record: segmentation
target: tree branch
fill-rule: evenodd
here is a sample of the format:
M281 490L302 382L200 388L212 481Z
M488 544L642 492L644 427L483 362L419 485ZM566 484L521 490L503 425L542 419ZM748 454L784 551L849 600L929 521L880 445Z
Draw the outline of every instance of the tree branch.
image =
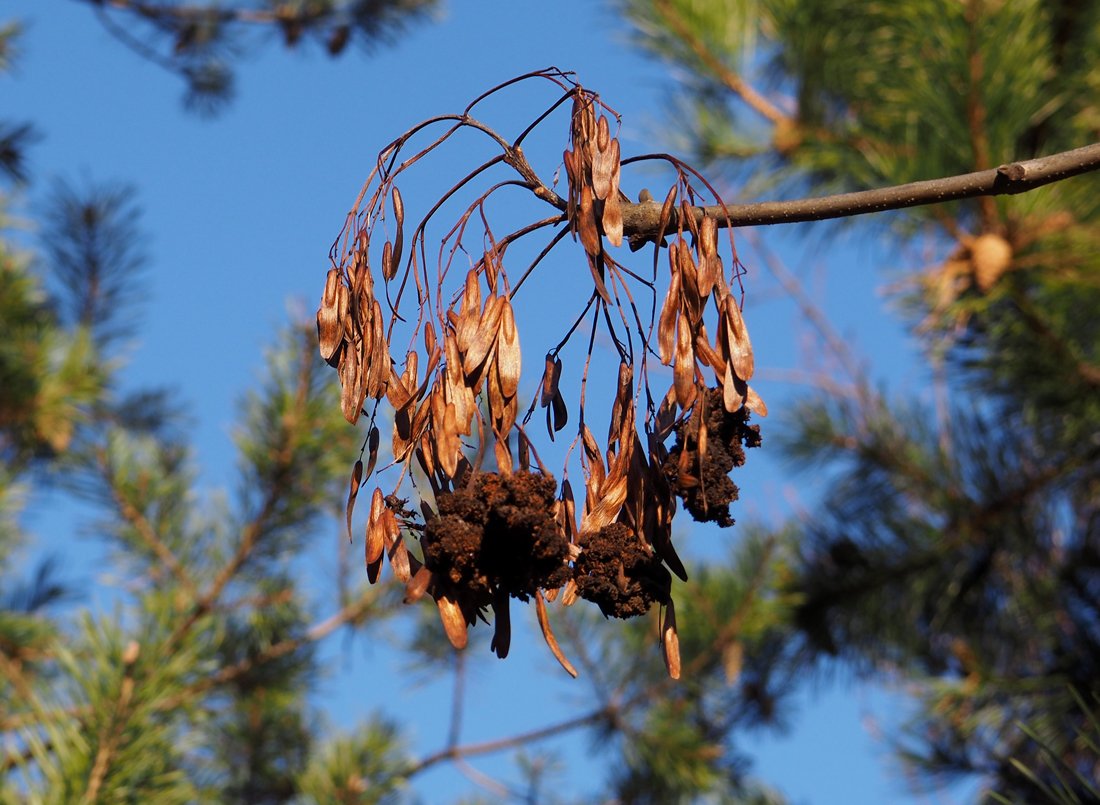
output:
M696 213L699 218L705 213L718 219L719 225L732 227L794 223L845 217L984 196L1017 194L1078 175L1100 169L1100 142L1083 147L1039 158L1005 164L997 168L956 176L910 183L896 186L816 198L697 208ZM635 249L656 238L662 204L653 200L634 204L624 202L622 211L624 234ZM675 231L676 223L673 219L669 231Z
M168 698L157 706L158 710L171 712L200 694L228 683L264 664L291 653L310 643L318 642L345 624L360 622L377 602L377 595L368 590L356 600L324 620L313 625L302 635L273 644L257 656L247 657L233 664L222 667L215 673L189 686L179 694Z
M508 737L463 745L449 746L425 757L413 764L405 773L405 778L410 778L441 762L474 756L493 753L553 737L559 734L603 721L617 714L621 706L613 702L581 715L540 728Z

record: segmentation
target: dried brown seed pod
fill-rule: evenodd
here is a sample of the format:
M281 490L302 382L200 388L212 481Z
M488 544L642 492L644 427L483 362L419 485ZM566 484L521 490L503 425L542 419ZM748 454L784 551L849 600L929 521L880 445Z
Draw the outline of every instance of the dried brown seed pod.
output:
M553 442L554 433L560 432L565 427L568 422L568 408L560 391L558 389L553 396L550 409L547 412L547 423L550 437ZM552 426L551 423L551 412L552 414Z
M486 360L496 343L506 297L491 296L486 300L484 309L476 324L476 328L467 344L462 363L462 368L468 378L474 381L471 385L476 388L480 386L481 374L477 370L486 364Z
M394 211L395 221L395 235L391 258L391 279L395 276L400 265L403 249L403 238L404 204L400 193L397 187L393 186L391 193L391 199Z
M661 244L669 225L678 190L677 185L673 185L669 190L663 203L659 219L659 225L656 243Z
M579 204L577 212L577 226L582 245L589 256L594 257L600 253L601 248L600 235L596 220L594 202L594 196L592 188L586 184L580 188Z
M681 288L680 273L678 269L678 261L670 260L672 267L670 285L663 304L658 324L658 352L661 362L665 365L671 365L676 355L676 326L681 304Z
M586 484L586 492L591 493L586 495L586 508L592 508L606 477L606 472L602 453L596 441L587 424L583 423L581 428L582 444L584 452L584 457L587 463L588 480Z
M386 526L383 515L386 510L383 494L380 488L376 488L372 496L371 509L366 529L365 552L365 563L368 575L368 581L372 584L376 582L378 577L382 558L385 551L385 536Z
M623 223L621 202L614 181L612 193L604 203L601 223L603 231L612 245L618 247L622 245L623 237Z
M537 618L544 638L553 655L561 665L572 677L576 678L578 674L575 668L564 655L551 629L546 606L541 594L537 592L535 596Z
M391 525L393 532L398 535L387 547L387 554L396 579L403 584L409 584L414 571L412 563L412 558L404 541L400 538L395 518ZM394 518L393 511L388 511L389 517Z
M661 629L662 633L662 649L667 671L670 678L675 680L680 678L681 672L681 663L674 603L670 597L666 605Z
M621 440L619 452L615 454L613 462L609 459L610 465L606 476L598 486L592 485L592 478L589 479L589 499L586 506L586 511L582 518L580 529L582 533L599 530L615 521L627 497L629 472L633 449L634 440ZM629 407L624 418L623 431L634 429L633 405Z
M487 400L492 424L495 433L505 436L514 424L518 408L517 401L515 395L506 396L501 387L499 372L494 365L488 376L487 387Z
M391 280L396 276L397 270L397 262L393 259L394 251L393 243L388 240L384 243L382 258L382 269L384 278L387 282Z
M694 207L689 202L687 198L681 200L680 208L679 227L679 232L690 231L694 240L697 242L699 238L699 224L696 218L696 212Z
M345 349L343 353L342 361L339 368L340 381L342 385L341 394L341 405L342 411L347 421L352 424L356 424L361 413L366 394L358 351L354 349Z
M518 331L511 303L507 297L498 297L502 300L497 345L497 368L501 390L505 397L515 397L518 389L522 365Z
M606 115L601 115L597 123L596 137L592 145L592 187L595 198L602 201L608 197L610 186L613 165L611 161L611 141L608 121Z
M406 355L404 372L398 376L395 366L391 367L391 375L387 388L386 397L396 412L405 409L414 402L417 390L418 353L410 350Z
M751 343L739 306L732 295L726 295L723 307L723 318L725 325L725 330L729 351L729 360L738 378L744 381L750 380L754 373L754 361Z
M460 308L457 314L458 320L455 326L458 352L464 354L468 351L481 321L482 305L481 291L476 270L471 268L466 275L466 280Z
M725 369L725 363L719 354L711 345L704 324L700 323L696 330L694 344L696 355L700 362L710 367L714 370L716 381L720 381Z
M501 659L506 658L509 652L511 636L510 609L510 599L506 591L498 588L494 592L491 603L494 615L494 634L489 648Z
M582 153L587 153L591 147L591 142L596 132L595 101L590 94L578 88L574 94L571 121L571 134L574 147Z
M572 235L576 237L578 229L577 224L577 211L579 200L579 188L583 182L583 177L579 165L579 159L574 151L567 149L563 153L563 161L566 171L569 188L566 213Z
M754 389L748 385L744 405L751 411L761 417L766 417L768 413L767 406Z
M445 633L454 648L460 650L466 647L468 640L466 619L457 603L446 595L442 594L437 597L436 601Z
M690 249L686 241L681 238L675 244L676 258L681 279L681 291L684 311L688 314L691 326L697 326L702 318L703 303L705 299L700 292L698 270Z
M732 363L727 363L723 381L723 402L725 410L731 414L740 410L743 405L747 391L747 384L735 376Z
M632 397L633 367L631 363L621 360L619 365L616 397L613 402L608 438L609 442L618 439L622 430L624 412L628 407L633 405Z
M698 265L698 290L701 298L705 301L722 280L722 266L720 257L717 250L717 220L708 215L704 215L700 227L700 233L697 245L697 251L699 256Z
M412 576L406 585L404 603L408 604L413 603L421 599L433 582L433 574L428 568L423 566L414 572Z
M560 359L548 353L545 358L545 367L541 385L540 406L545 408L550 405L551 401L557 392L562 367L562 363Z
M676 352L674 367L674 385L677 402L681 408L686 410L694 403L696 394L695 367L695 359L690 326L683 316L678 321L677 331Z
M335 354L344 337L344 327L343 320L347 313L347 289L343 282L340 270L333 267L327 274L325 287L316 317L317 321L318 340L321 357L327 361ZM339 300L343 292L343 303Z
M349 484L349 492L345 510L347 531L349 543L352 539L351 524L354 505L362 481L363 473L363 464L362 460L357 460L354 465Z
M575 501L571 484L567 478L562 481L560 500L562 505L558 514L558 518L564 533L571 542L575 541L576 536L579 532L576 517Z

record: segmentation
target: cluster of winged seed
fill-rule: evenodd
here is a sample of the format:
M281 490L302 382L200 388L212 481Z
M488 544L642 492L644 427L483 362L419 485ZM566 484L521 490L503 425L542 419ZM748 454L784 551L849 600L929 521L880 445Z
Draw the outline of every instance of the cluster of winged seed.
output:
M353 469L346 512L349 535L356 496L376 467L380 438L373 419L383 398L393 409L392 455L403 479L415 468L430 487L435 507L423 500L419 515L405 509L405 501L374 488L366 532L365 560L369 582L376 582L386 559L406 589L406 602L429 595L437 605L447 638L459 649L467 643L467 628L492 609L495 625L492 649L503 658L510 646L510 599L533 600L544 637L562 666L576 675L551 632L545 602L590 600L608 617L628 618L661 607L662 645L669 674L679 676L680 662L671 579L688 577L671 539L677 498L696 519L732 525L728 506L739 494L728 473L744 462L744 448L760 445L759 428L747 424L750 412L766 417L766 406L749 384L755 370L751 341L719 254L719 220L702 208L683 165L661 208L654 260L666 244L671 283L661 306L653 344L643 335L641 381L636 381L634 347L624 348L612 330L610 312L624 312L628 272L604 248L622 246L624 197L620 190L620 146L595 94L574 86L569 148L563 155L569 185L564 225L582 245L595 286L596 319L605 321L621 357L606 443L599 442L586 424L582 393L578 431L585 488L579 511L568 476L559 485L544 467L530 471L531 441L517 417L522 360L512 287L502 262L509 238L486 237L489 246L466 274L462 288L444 291L442 262L437 288L416 268L431 211L415 229L406 261L402 264L404 204L393 180L420 157L397 163L402 138L379 156L379 185L370 195L371 176L337 243L316 319L322 357L339 372L343 416L356 424L368 399L374 400L365 472L362 456ZM545 408L549 439L566 427L571 413L559 385L563 367L559 353L569 336L547 355L538 402ZM396 234L381 247L381 273L390 320L384 321L369 262L371 238L391 210ZM643 355L655 353L672 371L672 382L665 393L652 394ZM387 343L399 321L412 328L411 347L398 365ZM495 471L484 470L485 449L492 444ZM518 144L505 154L507 165L521 159ZM418 309L401 308L407 286ZM712 340L704 320L708 315L716 330ZM423 560L411 552L418 535Z
M351 425L357 423L367 397L379 400L385 395L391 374L389 350L381 306L374 294L374 284L368 260L368 236L361 231L354 254L344 273L339 267L328 270L325 288L317 315L317 323L320 351L323 359L337 369L341 385L341 407L345 417ZM395 248L388 242L384 259L396 263L400 258L400 234ZM394 188L394 205L397 210L398 232L403 215L403 206L398 191Z
M610 124L606 115L596 116L596 98L590 94L579 92L574 95L571 134L572 149L567 149L563 155L569 186L567 214L574 237L578 236L586 253L596 287L603 299L610 304L611 298L604 283L604 254L602 238L605 234L612 246L621 246L623 237L622 198L619 187L620 171L620 148L618 139L610 136Z
M671 279L658 322L658 353L663 364L673 366L674 380L672 391L677 405L686 412L695 402L698 394L706 390L707 384L701 380L704 367L709 367L723 394L723 403L727 412L733 413L745 406L765 417L767 410L762 400L748 384L754 373L754 360L751 342L739 305L725 279L717 242L717 220L708 215L700 215L684 200L679 211L680 228L668 248ZM713 346L708 336L702 316L708 299L712 299L720 314ZM676 188L672 187L661 214L662 227L666 227L675 203ZM684 236L685 227L693 237L695 249L691 248Z
M415 349L408 352L403 374L393 373L387 396L395 411L394 458L402 463L415 454L420 466L439 489L446 489L457 476L464 460L462 437L471 437L480 397L486 404L498 467L509 473L514 465L508 442L518 411L517 394L522 362L519 337L512 305L506 293L497 293L496 276L490 271L490 292L483 302L477 270L469 270L459 309L448 311L448 322L440 345L431 321L426 323L423 337L427 366L423 383L418 378L419 361Z

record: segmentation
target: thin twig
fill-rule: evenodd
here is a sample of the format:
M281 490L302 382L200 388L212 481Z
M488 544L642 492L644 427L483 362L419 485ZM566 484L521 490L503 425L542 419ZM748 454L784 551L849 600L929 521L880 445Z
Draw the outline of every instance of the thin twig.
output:
M749 242L761 257L765 266L796 304L804 316L817 331L853 383L858 387L863 373L853 355L849 344L834 328L822 309L812 300L801 282L784 264L782 260L752 233L746 233Z
M426 756L409 767L404 776L410 778L442 762L455 759L493 753L545 739L608 719L617 713L619 705L615 703L610 703L582 715L544 727L503 738L482 742L448 747Z

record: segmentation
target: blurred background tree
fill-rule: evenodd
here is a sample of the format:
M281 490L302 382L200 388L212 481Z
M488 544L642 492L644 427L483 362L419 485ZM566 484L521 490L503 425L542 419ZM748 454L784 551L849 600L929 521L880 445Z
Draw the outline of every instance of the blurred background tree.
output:
M992 792L1010 801L1097 796L1100 561L1098 272L1097 180L1093 174L1028 194L914 209L882 221L845 224L899 244L927 241L939 255L928 267L905 266L894 297L926 350L933 394L916 400L889 394L858 374L842 393L824 390L784 416L785 450L831 480L825 504L782 528L739 527L727 560L689 568L692 582L677 589L685 680L675 684L636 657L652 650L654 623L604 624L575 612L554 622L584 679L581 714L481 745L459 742L466 659L447 647L430 612L404 643L417 667L454 675L456 703L441 751L411 746L406 729L380 714L347 736L331 736L307 696L322 676L316 647L344 631L374 638L397 607L390 592L349 584L337 610L323 611L295 563L305 536L342 518L347 462L359 439L340 417L335 387L306 330L292 326L271 349L265 380L241 405L238 493L213 505L201 494L173 395L164 390L119 388L120 337L135 328L144 252L133 192L118 186L57 186L43 216L43 248L31 255L0 237L0 727L6 738L0 794L2 801L369 802L411 799L415 777L433 766L490 752L524 749L517 766L529 786L496 794L525 802L553 801L557 768L536 742L547 735L584 731L610 756L602 799L628 803L779 801L779 795L753 778L741 747L750 729L789 723L791 695L807 677L840 664L870 678L905 679L917 692L918 714L896 747L928 783L976 772ZM740 198L829 193L967 172L1093 142L1100 131L1100 3L925 0L855 5L836 0L619 0L643 47L674 64L685 82L676 150L718 172ZM227 65L257 31L290 44L313 35L338 52L341 36L370 38L374 7L426 9L430 4L328 3L198 6L106 0L88 5L123 37L187 78L192 99L228 99ZM17 567L22 501L34 486L53 486L93 504L118 583L111 612L71 608L57 558ZM22 123L0 126L0 163L9 185L28 179L22 159L34 131ZM0 35L5 64L16 28Z
M231 2L209 2L205 0L76 0L88 5L99 23L115 40L150 62L180 77L185 85L184 104L200 114L215 114L234 98L234 70L250 53L274 41L289 49L320 47L332 57L340 56L350 44L368 51L382 44L392 43L413 25L430 17L439 6L438 0L235 0Z
M799 554L788 592L798 598L794 624L819 662L840 662L871 678L900 676L917 690L918 711L896 746L925 784L977 773L995 796L1033 802L1042 789L1095 801L1100 760L1095 731L1100 655L1100 333L1100 182L1092 175L1032 193L911 209L874 223L849 222L902 247L917 240L939 257L928 266L887 266L902 273L891 294L926 354L932 393L915 399L878 390L871 378L858 377L849 395L821 391L789 411L777 431L787 455L831 479L823 506L792 527ZM985 169L1094 142L1100 133L1097 91L1100 74L1100 3L1053 0L870 2L624 0L622 7L636 24L639 43L686 74L685 143L692 153L753 194L817 194L882 186Z

